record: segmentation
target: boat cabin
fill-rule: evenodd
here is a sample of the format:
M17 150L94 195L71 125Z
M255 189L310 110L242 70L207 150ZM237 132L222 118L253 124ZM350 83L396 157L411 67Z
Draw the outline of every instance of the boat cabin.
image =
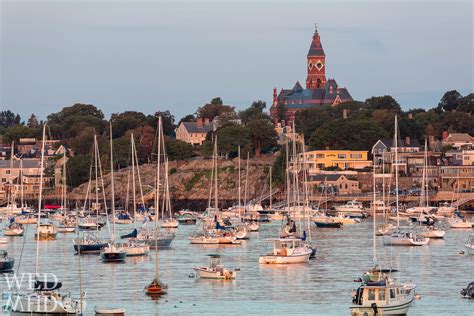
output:
M304 244L302 240L298 238L281 238L279 239L269 239L266 241L273 241L273 255L276 256L286 256L292 254L295 249L304 246Z

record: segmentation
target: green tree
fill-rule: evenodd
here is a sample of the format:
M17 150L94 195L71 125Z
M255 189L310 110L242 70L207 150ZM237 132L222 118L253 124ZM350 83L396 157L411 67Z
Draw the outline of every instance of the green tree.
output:
M74 156L69 159L67 163L68 183L69 186L76 187L85 182L89 180L91 161L91 156L87 154L80 154Z
M438 105L438 110L447 111L451 111L457 109L458 105L462 98L462 96L459 92L455 90L451 90L446 92L441 99Z
M3 141L9 143L13 141L18 142L20 138L41 138L41 132L42 128L40 127L34 128L30 128L24 125L13 125L6 128L3 132Z
M397 101L391 96L390 95L386 95L384 96L375 96L368 99L366 99L365 103L366 103L369 109L379 109L394 110L400 113L401 109L401 108Z
M318 108L314 108L306 109L297 113L295 119L295 128L298 133L303 133L305 140L309 140L310 137L314 132L316 130L328 121L335 119L331 112L331 107L329 106Z
M266 107L266 103L263 101L259 100L253 102L250 107L244 110L239 112L239 116L244 124L245 124L255 119L261 119L263 115L264 116L267 117L263 112L263 111Z
M282 187L285 183L286 169L286 150L284 145L278 154L278 155L273 165L272 180L273 184L278 187Z
M286 120L286 110L287 108L285 104L283 103L278 103L276 107L276 117L278 121L281 121Z
M156 130L158 122L158 117L161 116L162 120L163 134L167 136L171 136L175 135L175 131L176 127L175 123L175 119L174 115L171 114L169 110L165 110L167 111L159 111L157 112L153 115L149 115L147 118L148 125L152 127Z
M31 128L34 128L38 126L39 124L35 114L31 114L30 118L28 119L27 126Z
M193 114L189 114L182 118L181 119L178 124L178 127L181 122L195 122L196 120L195 116Z
M165 141L166 149L169 160L185 160L189 159L193 157L193 146L190 144L179 140L173 139L169 139Z
M459 101L457 109L458 111L474 113L474 93L471 93L461 98Z
M216 131L218 143L218 149L219 153L232 157L237 155L238 148L240 145L242 156L244 156L251 149L250 132L248 128L244 126L230 123L222 126ZM212 138L209 138L206 142L204 147L204 151L208 156L212 154L213 145Z
M217 116L219 116L226 112L229 112L235 114L234 107L222 104L222 100L219 98L215 98L211 101L212 102L207 104L202 107L198 108L197 113L199 117L204 118L208 118L212 120Z
M245 126L249 129L250 135L250 140L252 144L255 156L260 157L262 151L266 151L277 146L278 136L273 125L269 120L265 119L254 119Z
M309 141L311 150L328 148L333 149L364 150L371 148L376 141L382 138L389 137L386 131L374 121L370 119L340 119L338 120L328 121L314 132Z
M210 103L213 105L223 105L223 101L220 97L216 97L212 99Z
M0 111L0 128L6 128L15 125L19 125L21 122L21 118L19 114L17 114L15 115L12 111L8 110L4 111Z
M134 111L124 111L126 112L112 114L111 119L112 122L113 138L118 138L124 135L129 130L137 128L142 126L146 124L146 117L143 113Z
M469 133L470 135L474 135L474 121L472 117L468 113L460 112L446 112L441 115L441 119L438 124L437 131L438 129L438 138L442 131L446 130L450 132L465 133Z

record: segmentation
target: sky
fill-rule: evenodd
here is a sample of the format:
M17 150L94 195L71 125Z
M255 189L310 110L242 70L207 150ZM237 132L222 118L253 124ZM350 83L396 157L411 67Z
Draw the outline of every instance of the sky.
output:
M9 109L20 114L25 121L32 112L44 120L48 114L75 103L91 103L103 110L105 115L130 110L153 113L159 110L170 110L178 120L217 96L240 110L260 99L271 105L273 88L292 88L297 80L304 83L306 78L306 57L316 22L326 55L326 77L335 78L340 86L347 87L354 99L363 100L372 96L389 94L396 98L404 109L419 107L428 108L435 106L446 91L456 89L463 95L473 91L473 1L350 1L272 1L266 0L244 1L112 1L108 0L96 1L26 1L0 0L1 27L0 32L0 110Z

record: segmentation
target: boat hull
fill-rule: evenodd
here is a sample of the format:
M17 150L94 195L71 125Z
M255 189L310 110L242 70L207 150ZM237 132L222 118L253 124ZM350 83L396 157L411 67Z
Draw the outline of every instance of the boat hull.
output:
M231 280L236 278L237 274L235 271L224 271L224 274L220 271L213 271L206 268L194 268L194 269L200 278L210 279Z
M169 238L161 238L155 241L156 240L149 240L148 242L150 249L154 249L167 248L171 247L171 244L174 238L175 237L171 237Z
M407 315L408 311L413 300L412 297L410 300L402 304L391 306L377 306L378 314L375 314L374 309L370 306L360 306L358 305L350 306L350 312L351 316L361 316L384 315Z
M103 263L104 262L121 262L125 261L126 256L126 252L124 251L119 251L115 252L101 252L100 257Z
M10 315L72 315L78 315L78 311L70 304L71 299L62 300L56 299L52 296L46 296L42 295L38 297L32 296L23 295L19 296L13 295L12 298L12 302L17 303L16 306L12 306L12 310Z
M7 258L9 259L0 261L0 272L8 272L13 270L15 260L12 258Z
M267 255L259 257L259 263L262 264L290 264L307 263L311 254L312 250L306 254L303 254L295 256L283 256Z
M79 252L79 249L81 253L99 253L105 248L108 246L108 243L98 243L94 244L74 244L74 248L75 252Z
M125 247L122 249L126 252L126 256L128 257L135 256L143 256L148 255L150 248L148 245L144 245L142 246Z
M446 233L444 230L431 230L423 232L421 234L422 237L429 238L440 239L444 238L444 237Z
M3 231L3 235L6 236L12 237L17 236L23 236L24 230L25 229L19 228L15 228L13 229L4 229Z

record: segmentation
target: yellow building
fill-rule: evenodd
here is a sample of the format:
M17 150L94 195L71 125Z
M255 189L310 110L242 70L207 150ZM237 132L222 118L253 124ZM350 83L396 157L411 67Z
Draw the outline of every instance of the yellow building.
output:
M308 165L310 173L313 173L318 170L329 168L338 168L342 170L355 169L363 169L372 165L372 161L368 161L368 151L333 150L316 150L314 151L306 152L306 162Z

